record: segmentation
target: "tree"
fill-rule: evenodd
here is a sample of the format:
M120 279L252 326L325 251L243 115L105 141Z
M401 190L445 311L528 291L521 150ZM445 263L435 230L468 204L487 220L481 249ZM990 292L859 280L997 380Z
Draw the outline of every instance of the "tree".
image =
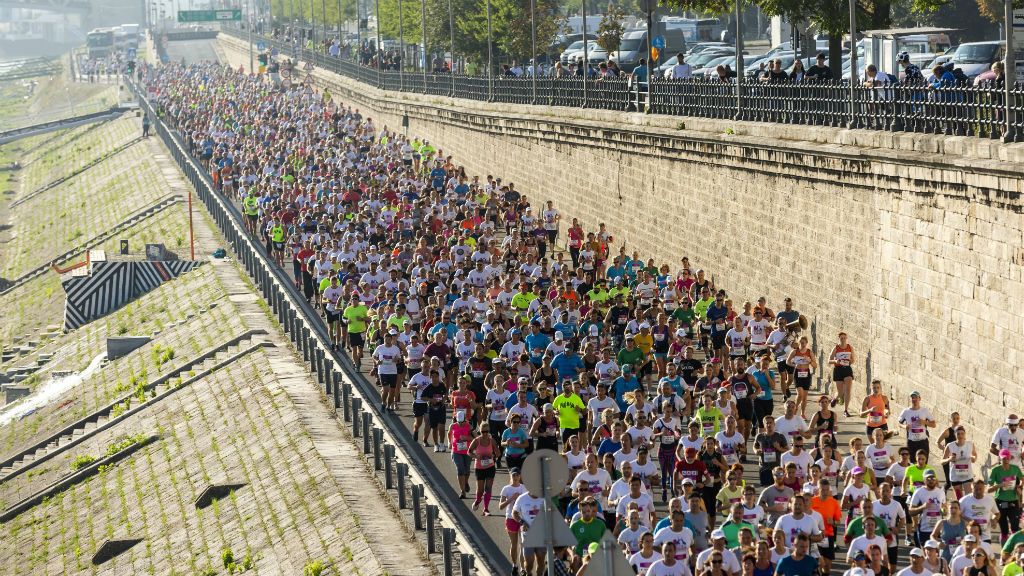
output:
M603 16L598 26L596 43L609 54L617 51L619 47L625 28L623 24L623 20L626 16L625 12L616 6L610 6Z
M497 50L511 58L525 61L532 57L531 36L530 0L491 0L491 6L493 39ZM565 18L560 12L557 0L535 0L536 41L538 52L537 56L546 52L564 26ZM457 17L456 28L464 37L473 39L477 46L483 46L483 58L486 59L487 28L485 3L478 1L473 8L462 13Z

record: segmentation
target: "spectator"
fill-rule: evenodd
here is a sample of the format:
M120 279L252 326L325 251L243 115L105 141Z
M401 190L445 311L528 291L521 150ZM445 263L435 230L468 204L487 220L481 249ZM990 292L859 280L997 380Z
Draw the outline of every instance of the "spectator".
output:
M668 77L671 79L690 79L692 76L692 69L689 63L685 63L684 54L681 52L676 55L677 62L669 71Z
M806 80L813 82L828 82L833 80L833 77L831 69L826 63L826 53L818 53L814 64L806 71Z

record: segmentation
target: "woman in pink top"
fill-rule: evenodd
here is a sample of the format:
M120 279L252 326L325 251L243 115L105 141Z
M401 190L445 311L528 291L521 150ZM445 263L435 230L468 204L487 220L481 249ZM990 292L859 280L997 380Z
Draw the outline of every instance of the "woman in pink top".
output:
M485 421L479 425L477 436L472 441L468 449L474 460L474 468L476 480L476 495L473 508L478 509L482 499L484 505L483 516L489 516L489 507L492 496L492 488L496 470L496 458L499 448L490 433L489 423Z

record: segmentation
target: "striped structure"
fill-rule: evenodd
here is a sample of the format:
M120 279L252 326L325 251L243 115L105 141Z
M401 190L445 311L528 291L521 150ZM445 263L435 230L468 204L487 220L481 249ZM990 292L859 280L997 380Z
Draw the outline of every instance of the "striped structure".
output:
M114 262L103 261L91 263L89 275L63 275L62 284L67 295L64 326L68 332L123 306L132 300L154 289L164 282L196 268L203 262L197 261L142 261Z

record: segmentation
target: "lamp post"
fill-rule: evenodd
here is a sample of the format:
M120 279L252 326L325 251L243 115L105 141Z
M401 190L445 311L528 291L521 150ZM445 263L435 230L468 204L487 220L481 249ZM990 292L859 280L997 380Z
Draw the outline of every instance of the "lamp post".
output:
M535 19L536 7L536 0L530 0L531 45L531 52L532 72L531 76L532 90L532 104L537 104L537 81L538 69L536 39L536 23Z
M493 52L492 31L491 8L491 4L490 0L486 0L487 30L487 52L488 96L488 101L493 101L494 97L493 90Z
M403 2L403 0L398 0L399 26L399 42L400 46L399 67L400 91L404 91L404 61L405 57L404 34Z
M1002 140L1006 143L1014 142L1016 138L1015 127L1016 108L1013 99L1013 88L1016 82L1016 56L1014 42L1014 19L1013 0L1005 0L1004 5L1005 31L1005 49L1006 59L1004 73L1004 103L1006 122L1006 128Z
M423 71L424 93L428 92L427 74L428 64L429 66L428 57L429 59L428 53L427 36L426 23L425 0L421 0L421 37L423 49Z
M582 107L586 109L588 97L588 83L589 63L587 14L586 6L587 0L582 0L582 22L583 44L583 71L582 75L583 81L583 86Z
M741 26L741 0L735 0L735 48L736 56L735 60L736 78L736 109L735 120L741 119L741 85L742 81L745 76L743 64Z
M850 36L850 50L851 76L849 84L850 89L849 98L850 105L849 126L851 128L855 127L855 123L856 112L855 108L856 90L856 84L858 80L857 47L856 36L857 25L856 16L856 0L849 0Z
M382 87L381 85L382 65L383 63L381 58L382 48L381 33L380 4L379 0L375 0L376 30L376 57L377 59L376 64L378 79L378 87Z
M451 86L451 96L454 97L456 89L455 71L454 32L454 21L452 5L452 0L448 0L449 25L450 29L450 50L451 62L450 66Z

